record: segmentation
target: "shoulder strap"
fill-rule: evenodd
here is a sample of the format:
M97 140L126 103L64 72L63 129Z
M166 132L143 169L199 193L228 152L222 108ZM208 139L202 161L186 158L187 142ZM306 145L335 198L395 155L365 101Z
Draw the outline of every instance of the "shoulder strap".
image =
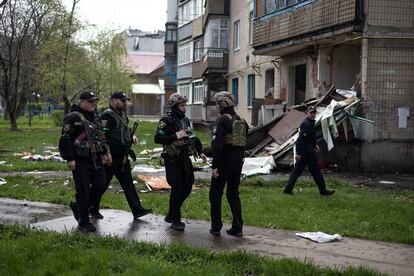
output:
M83 114L81 112L77 111L73 111L72 113L77 115L81 120L83 122L87 121Z
M109 112L111 113L118 118L123 125L128 128L128 123L123 120L119 114L118 114L113 110L109 108L110 109L108 109L103 112Z

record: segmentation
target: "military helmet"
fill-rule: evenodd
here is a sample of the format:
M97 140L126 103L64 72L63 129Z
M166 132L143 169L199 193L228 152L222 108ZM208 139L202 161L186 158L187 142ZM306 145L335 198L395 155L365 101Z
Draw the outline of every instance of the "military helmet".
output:
M171 108L177 105L182 103L186 103L187 102L187 98L186 97L181 95L178 93L173 93L169 98L167 104L167 105L171 107Z
M223 91L215 94L214 99L220 106L222 108L234 107L235 105L235 99L233 95L229 92L225 91Z

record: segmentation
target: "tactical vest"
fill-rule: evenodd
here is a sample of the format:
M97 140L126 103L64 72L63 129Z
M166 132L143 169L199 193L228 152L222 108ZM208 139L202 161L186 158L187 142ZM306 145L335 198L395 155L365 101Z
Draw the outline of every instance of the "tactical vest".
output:
M123 112L121 116L113 110L111 109L106 109L103 114L108 113L115 119L116 124L115 128L107 133L109 142L111 144L123 145L127 145L130 141L131 131L129 127L128 126L128 119L127 117Z
M230 119L232 127L231 133L227 134L225 134L225 144L230 144L234 146L243 147L246 145L246 135L247 129L246 122L238 116L236 115L233 116L227 113L223 115L227 116Z
M170 159L176 159L181 156L192 156L195 152L195 139L187 138L182 138L184 139L177 140L168 145L163 148ZM175 125L175 131L185 130L191 134L191 131L189 123L185 118L180 119L180 120L168 112L166 116L170 116Z
M106 145L105 140L105 135L102 130L102 127L98 118L96 116L94 122L87 120L82 113L77 111L73 111L72 113L76 115L80 118L82 123L82 127L84 128L83 124L86 123L90 129L93 137L92 137L95 148L97 154L102 154L105 150ZM79 136L85 135L81 141L77 141L80 143L75 145L77 155L83 157L89 157L90 155L91 145L88 144L88 140L86 136L86 132L85 132Z

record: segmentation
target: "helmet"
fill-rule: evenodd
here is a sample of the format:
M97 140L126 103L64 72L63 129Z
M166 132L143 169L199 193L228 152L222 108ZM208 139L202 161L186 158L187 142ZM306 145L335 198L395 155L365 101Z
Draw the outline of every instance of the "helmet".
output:
M214 99L220 106L222 108L234 107L235 106L234 101L235 103L235 99L234 96L230 93L226 91L222 91L224 92L219 92L215 94Z
M186 103L187 102L187 98L184 96L182 96L178 93L173 93L169 98L167 104L167 105L171 107L171 108L177 105L178 104L182 103Z

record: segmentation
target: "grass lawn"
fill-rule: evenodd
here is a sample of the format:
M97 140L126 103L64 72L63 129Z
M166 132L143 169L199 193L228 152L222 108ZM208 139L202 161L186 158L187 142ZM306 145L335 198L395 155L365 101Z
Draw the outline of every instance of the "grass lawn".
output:
M386 241L414 244L414 191L387 191L356 187L333 180L328 180L328 186L337 189L337 193L331 197L321 197L313 183L304 181L298 183L295 197L281 193L284 182L280 181L265 182L258 179L249 179L242 182L240 191L244 221L246 225L258 226L270 228L289 229L304 231L321 231L329 233L337 233L344 236ZM18 176L7 176L7 184L0 186L0 197L8 197L38 201L43 201L67 205L74 198L73 183L69 178L69 185L64 185L64 179L43 179ZM206 182L199 182L201 189L193 192L185 203L183 209L183 217L208 220L210 212L208 197L209 189ZM140 196L144 206L152 209L159 214L167 214L169 193L163 191L158 193L141 193ZM130 210L118 184L114 182L111 189L103 196L102 208ZM231 215L224 195L223 206L224 213L223 218L226 222L231 222ZM138 189L144 189L143 183L139 182Z
M288 259L275 260L241 252L214 252L178 244L168 245L154 245L145 243L131 242L110 237L100 238L76 234L74 235L37 231L17 226L8 226L0 225L0 275L109 275L116 274L139 275L379 275L363 268L350 268L342 271L335 269L325 269L319 268L309 263Z
M33 162L22 160L20 156L15 156L14 153L25 152L30 152L34 154L39 154L43 155L45 150L51 147L57 147L61 131L61 128L53 126L52 120L46 116L42 118L38 116L34 117L32 127L29 127L27 118L23 117L19 118L19 131L10 131L9 122L0 119L0 161L4 161L14 166L0 165L0 171L32 171L37 170L41 171L58 170L66 170L66 165L51 161ZM154 144L153 139L158 124L155 122L139 121L139 127L137 131L139 141L139 145L134 145L133 148L139 157L149 157L149 155L138 155L145 149L151 149L162 146ZM196 135L201 139L204 145L209 145L209 136L196 130ZM159 158L151 160L145 160L139 162L155 165L159 165ZM53 150L57 152L57 148Z

